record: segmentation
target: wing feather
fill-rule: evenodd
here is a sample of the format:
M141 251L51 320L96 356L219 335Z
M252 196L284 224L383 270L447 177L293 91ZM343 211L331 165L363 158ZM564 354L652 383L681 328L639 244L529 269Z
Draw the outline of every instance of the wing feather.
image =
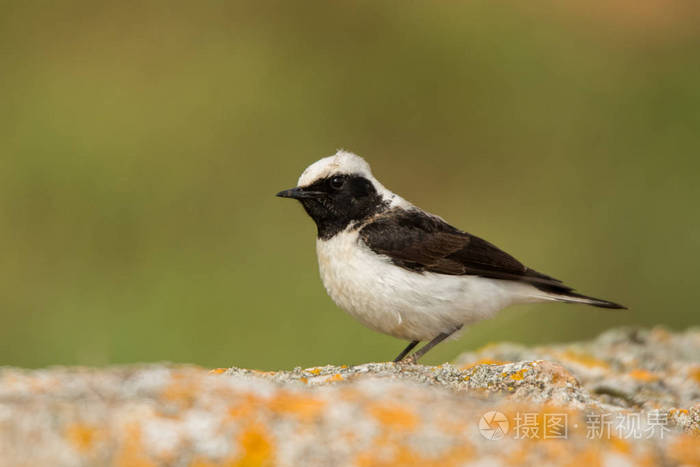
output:
M556 279L533 270L525 266L512 256L483 239L455 228L439 218L418 210L395 209L384 213L360 229L360 237L369 248L376 253L389 257L395 265L417 272L431 272L449 275L476 275L491 278L526 282L544 290L559 293L566 293L573 290Z

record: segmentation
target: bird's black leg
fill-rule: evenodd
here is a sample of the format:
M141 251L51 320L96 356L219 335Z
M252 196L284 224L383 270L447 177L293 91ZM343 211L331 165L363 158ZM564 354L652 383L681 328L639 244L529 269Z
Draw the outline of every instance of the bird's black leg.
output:
M394 362L400 362L415 346L419 344L420 341L416 340L410 342L406 348L394 359Z
M462 328L462 324L460 326L451 331L447 333L441 333L430 341L424 346L403 360L407 363L415 363L432 348Z

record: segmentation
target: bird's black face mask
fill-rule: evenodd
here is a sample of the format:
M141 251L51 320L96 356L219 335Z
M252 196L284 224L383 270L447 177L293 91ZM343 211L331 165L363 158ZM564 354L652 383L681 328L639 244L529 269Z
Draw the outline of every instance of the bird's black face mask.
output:
M319 238L326 239L330 238L347 227L351 222L360 221L386 209L387 204L377 192L372 182L362 176L354 175L337 174L320 179L305 187L298 187L280 192L276 196L292 198L299 200L309 216L313 219L317 226Z

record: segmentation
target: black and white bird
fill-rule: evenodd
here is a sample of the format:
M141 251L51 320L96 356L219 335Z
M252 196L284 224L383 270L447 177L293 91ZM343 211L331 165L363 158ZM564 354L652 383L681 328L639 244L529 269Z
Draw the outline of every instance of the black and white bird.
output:
M579 294L558 280L533 270L487 241L451 226L440 217L426 212L385 188L372 174L368 162L356 155L342 150L310 165L299 178L297 187L280 192L277 196L299 200L317 227L317 254L321 278L328 293L337 305L369 328L411 342L393 361L415 362L430 349L466 325L491 317L500 310L512 304L543 302L579 303L604 308L625 308L619 304ZM408 357L409 352L421 341L429 342Z

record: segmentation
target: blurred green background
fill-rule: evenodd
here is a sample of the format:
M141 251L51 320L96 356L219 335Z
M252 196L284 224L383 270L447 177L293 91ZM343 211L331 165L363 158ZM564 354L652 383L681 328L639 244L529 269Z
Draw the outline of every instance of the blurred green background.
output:
M0 364L34 366L168 360L216 367L235 365L267 369L392 359L405 343L367 330L333 305L319 281L315 253L315 227L298 204L273 197L278 190L292 187L305 166L344 147L366 157L384 185L465 230L487 238L532 267L566 281L583 292L627 304L631 310L619 312L556 304L515 308L470 329L460 340L441 345L426 358L426 363L448 361L462 351L498 340L539 343L588 338L611 326L664 324L677 329L698 324L700 229L700 17L696 1L572 1L497 2L480 0L465 2L344 1L340 2L0 2Z

